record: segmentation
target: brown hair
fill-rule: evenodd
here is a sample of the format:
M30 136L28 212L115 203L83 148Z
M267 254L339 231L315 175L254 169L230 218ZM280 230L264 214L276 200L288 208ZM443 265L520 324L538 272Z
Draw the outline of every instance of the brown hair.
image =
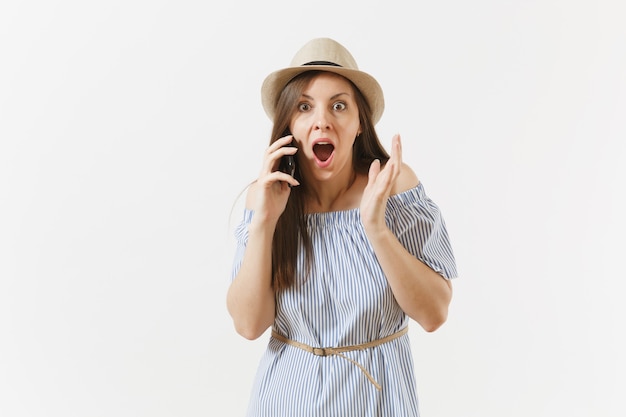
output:
M294 285L297 269L299 248L301 244L305 252L304 265L306 271L310 270L313 249L311 240L308 234L305 210L305 198L307 190L306 179L301 178L299 169L298 154L296 154L296 170L295 177L300 182L299 186L292 188L286 207L277 223L272 244L272 284L275 291L285 289ZM346 79L351 85L354 91L355 99L359 112L361 132L353 146L353 169L359 174L367 174L371 163L378 158L383 165L390 157L381 144L372 121L370 108L365 98L354 84ZM300 74L290 81L281 92L276 103L274 121L271 137L270 144L287 134L292 117L296 111L298 103L304 90L315 77L323 71L309 71Z

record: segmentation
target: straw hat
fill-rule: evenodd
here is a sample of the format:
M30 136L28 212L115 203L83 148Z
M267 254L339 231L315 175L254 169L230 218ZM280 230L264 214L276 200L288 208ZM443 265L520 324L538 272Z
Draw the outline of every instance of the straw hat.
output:
M289 67L276 71L267 76L262 85L261 91L263 107L268 116L273 119L277 100L281 91L291 79L304 72L314 70L321 70L335 73L341 75L354 83L366 99L372 111L372 120L375 125L382 115L384 108L384 98L382 89L377 81L367 73L360 71L353 57L346 48L334 40L327 38L316 38L305 44L295 55Z

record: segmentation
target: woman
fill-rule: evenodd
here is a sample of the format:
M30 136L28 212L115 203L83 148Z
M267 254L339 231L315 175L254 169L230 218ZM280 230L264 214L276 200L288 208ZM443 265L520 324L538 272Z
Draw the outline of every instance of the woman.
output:
M419 416L410 344L407 332L409 317L430 333L445 322L452 293L450 279L456 276L456 267L444 221L437 206L427 197L413 170L402 161L400 136L393 137L390 156L381 145L374 127L384 108L383 92L374 78L359 70L352 56L342 45L326 37L312 40L296 54L290 67L270 74L262 85L263 106L274 123L270 144L265 153L260 175L248 190L244 217L236 232L238 244L233 267L233 279L227 294L227 306L237 332L247 339L257 339L271 326L272 335L258 371L249 406L249 416ZM279 169L281 160L293 155L296 168L293 176Z

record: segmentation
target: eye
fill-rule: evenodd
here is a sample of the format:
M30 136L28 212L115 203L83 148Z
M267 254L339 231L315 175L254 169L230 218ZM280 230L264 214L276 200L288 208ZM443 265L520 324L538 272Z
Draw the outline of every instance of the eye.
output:
M332 107L334 111L342 111L346 109L346 103L339 101L340 102L335 102Z
M303 112L305 112L311 109L310 103L302 102L298 104L298 111Z

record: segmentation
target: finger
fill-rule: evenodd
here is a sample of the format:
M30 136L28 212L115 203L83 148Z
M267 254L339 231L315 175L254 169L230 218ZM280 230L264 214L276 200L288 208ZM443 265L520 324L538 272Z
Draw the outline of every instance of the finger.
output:
M294 139L293 135L287 135L285 136L280 138L275 141L268 147L267 152L267 153L271 153L275 151L280 148L290 144Z
M391 153L390 158L385 167L386 170L387 168L390 172L389 173L391 179L395 180L399 174L402 166L402 150L400 137L399 133L393 136L392 141Z
M298 181L292 176L281 171L275 171L258 179L258 182L264 187L269 189L274 186L278 186L287 185L294 187L300 185L299 181Z
M272 145L267 149L262 169L262 173L269 173L274 171L278 169L280 158L286 155L293 155L298 152L298 147L288 146L284 146L276 148Z
M298 148L290 146L285 146L277 149L272 152L268 155L268 159L274 161L279 159L284 156L289 155L293 155L297 153L298 149Z
M275 154L275 152L283 148L291 148L287 146L293 141L293 135L288 135L278 139L272 143L267 147L265 151L263 169L271 172L274 162L277 157Z
M288 184L293 187L300 185L299 181L298 181L293 177L292 176L281 171L274 171L271 175L271 179L276 182L283 182Z
M397 157L392 154L382 169L380 169L375 178L376 192L383 196L388 196L391 191L394 182L397 177L399 170L398 166Z
M288 147L283 147L277 150L271 155L271 159L273 162L271 166L271 171L275 171L279 169L282 158L287 155L294 155L298 150L298 148L287 146Z
M376 179L380 172L380 160L376 159L371 163L368 174L368 185L373 184L376 180Z
M393 145L392 149L393 151L392 153L399 166L401 166L402 160L402 149L401 138L399 134L396 134L392 140Z

